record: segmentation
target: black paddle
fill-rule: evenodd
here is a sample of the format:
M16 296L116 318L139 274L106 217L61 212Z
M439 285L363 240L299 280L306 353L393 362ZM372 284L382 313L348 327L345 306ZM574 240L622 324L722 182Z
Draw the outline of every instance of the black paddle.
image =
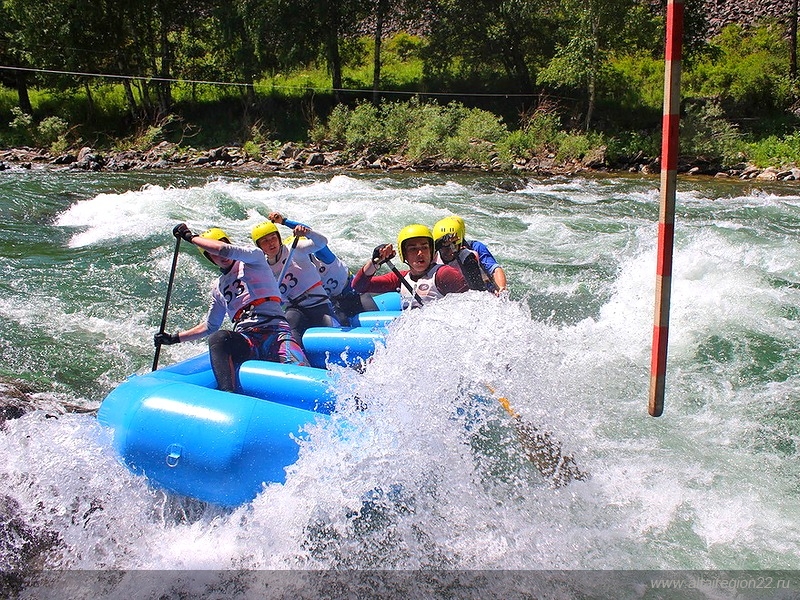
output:
M512 408L509 401L506 397L500 396L497 400L512 418L517 436L528 458L536 467L543 477L550 479L554 488L562 487L574 480L581 481L588 479L589 475L579 469L572 457L563 454L560 442L554 438L549 432L542 432L532 424L522 419L521 415ZM487 384L487 388L494 397L495 390Z
M401 273L394 265L389 258L383 261L390 269L399 279L400 281L413 296L416 301L422 306L423 302L421 298Z
M160 326L158 334L162 334L165 332L168 310L175 276L181 238L176 236L176 243L174 251L164 307ZM155 352L152 369L153 371L157 370L159 360L161 345L159 342L155 348Z
M436 250L442 257L442 247L451 246L451 251L460 268L461 273L471 290L486 291L487 287L483 279L481 267L477 257L470 251L462 258L462 250L469 250L466 248L457 248L453 239L453 234L447 234L436 243ZM445 264L450 264L451 260Z

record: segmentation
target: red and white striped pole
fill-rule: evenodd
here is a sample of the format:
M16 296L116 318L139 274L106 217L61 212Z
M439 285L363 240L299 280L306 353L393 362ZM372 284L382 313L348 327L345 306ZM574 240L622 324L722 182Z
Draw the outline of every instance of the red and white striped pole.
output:
M675 201L676 196L680 107L680 81L684 8L683 0L668 0L667 8L665 61L664 105L662 124L661 186L657 257L655 312L651 361L651 380L649 400L649 414L655 418L663 414L666 372L674 231Z

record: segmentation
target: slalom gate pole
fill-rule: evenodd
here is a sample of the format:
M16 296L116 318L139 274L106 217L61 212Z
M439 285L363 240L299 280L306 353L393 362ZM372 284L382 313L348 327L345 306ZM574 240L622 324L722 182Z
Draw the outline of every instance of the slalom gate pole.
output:
M664 404L673 254L679 137L680 109L680 83L684 10L683 0L668 0L666 26L664 99L662 127L661 182L656 274L655 307L651 361L651 376L648 411L652 417L662 416Z

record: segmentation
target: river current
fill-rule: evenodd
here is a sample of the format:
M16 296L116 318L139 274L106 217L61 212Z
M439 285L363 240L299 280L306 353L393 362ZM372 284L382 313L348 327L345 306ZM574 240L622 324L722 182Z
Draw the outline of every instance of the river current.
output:
M667 597L623 579L616 596L592 589L606 572L698 572L775 573L800 569L800 270L800 186L683 179L679 182L665 411L659 419L647 416L659 193L657 178L615 176L526 179L501 175L273 174L182 172L112 174L13 170L0 174L0 378L2 395L25 395L39 409L6 423L0 434L0 569L19 574L6 585L22 597L39 597L33 578L68 572L121 573L103 583L103 590L134 597L123 572L207 573L208 582L177 578L136 585L143 597L187 597L214 589L228 599L255 587L242 573L271 572L548 573L546 580L526 583L533 597ZM509 276L510 299L475 293L452 296L404 318L363 374L342 370L343 393L369 398L369 410L313 424L285 484L268 486L253 502L231 511L163 493L122 466L92 412L125 377L149 370L174 247L173 225L184 220L196 231L219 225L237 242L250 243L249 230L274 210L326 234L332 249L355 270L406 223L428 224L455 212L467 221L467 238L486 242ZM498 398L503 395L524 420L551 434L590 478L552 488L526 458ZM198 252L182 249L166 329L189 328L203 316L214 271ZM716 595L720 584L692 587L696 597L794 597L800 587L795 573L791 589L750 585L736 596ZM463 598L487 583L437 580L428 593ZM163 348L161 365L198 355L206 346L201 342ZM562 580L558 573L600 573L585 580ZM488 426L480 436L471 425L476 411Z

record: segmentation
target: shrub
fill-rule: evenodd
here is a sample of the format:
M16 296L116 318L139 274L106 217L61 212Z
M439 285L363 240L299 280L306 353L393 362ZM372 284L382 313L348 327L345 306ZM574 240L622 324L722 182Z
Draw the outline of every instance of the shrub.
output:
M556 153L556 160L562 162L582 159L592 151L603 146L604 142L603 137L599 133L590 132L588 133L570 133L560 136Z
M609 164L614 165L630 162L635 157L650 159L660 156L661 132L657 131L639 131L625 132L612 136L606 140L606 157Z
M615 102L628 109L640 107L655 109L661 109L663 105L664 87L664 61L647 55L626 55L617 57L611 59L607 84L609 88L606 92L607 97L612 98Z
M350 117L350 110L345 104L338 104L334 108L328 118L327 123L317 122L309 133L311 141L316 144L320 144L327 139L337 145L345 145L347 129Z
M457 130L457 135L461 137L475 139L495 143L499 141L508 135L508 129L499 117L486 111L478 109L471 109L464 115L459 124Z
M384 102L381 106L381 118L386 138L391 141L391 145L395 150L399 150L405 145L409 135L409 132L414 126L420 104L418 98L414 97L408 102Z
M560 130L561 120L554 107L548 103L544 103L533 111L522 115L521 122L522 127L519 131L513 132L498 144L500 155L504 160L512 162L518 159L526 160L536 155L556 152L560 144L561 137L565 134Z
M428 158L441 157L445 156L445 143L448 138L455 133L456 114L462 106L454 102L445 109L434 102L427 104L420 104L415 112L416 116L414 125L409 132L407 153L413 159L420 160Z
M712 51L708 56L692 65L682 78L685 96L712 99L720 102L728 114L740 116L762 116L766 112L783 110L792 102L792 89L786 73L786 43L783 38L784 28L776 23L767 23L748 28L737 24L728 25L712 41Z
M420 50L424 45L422 39L417 36L413 36L405 32L399 32L384 42L383 48L389 56L396 56L398 61L408 61L419 58Z
M15 144L29 145L33 143L35 135L35 128L33 124L33 116L25 113L18 107L12 107L11 112L13 118L9 125L13 133L12 137Z
M800 165L800 132L794 132L783 136L777 136L773 135L759 141L742 144L742 152L747 159L758 167L796 165Z
M65 151L69 148L69 144L67 140L67 135L69 130L69 126L67 122L55 116L51 116L42 120L37 127L37 142L40 146L49 148L52 153L59 154Z
M735 125L724 119L722 110L718 103L714 102L707 103L688 103L684 116L681 120L681 133L680 148L681 154L700 157L713 162L718 161L726 162L735 161L741 150L741 137Z
M261 158L261 148L258 143L252 140L247 140L242 146L243 151L250 159L257 160Z
M380 123L378 110L373 104L365 102L357 105L350 113L345 135L346 144L353 149L370 152L386 152L386 141L382 127Z
M518 129L510 132L508 136L497 144L498 154L503 161L511 163L519 159L527 160L533 156L533 147L534 145L533 138L525 129Z

